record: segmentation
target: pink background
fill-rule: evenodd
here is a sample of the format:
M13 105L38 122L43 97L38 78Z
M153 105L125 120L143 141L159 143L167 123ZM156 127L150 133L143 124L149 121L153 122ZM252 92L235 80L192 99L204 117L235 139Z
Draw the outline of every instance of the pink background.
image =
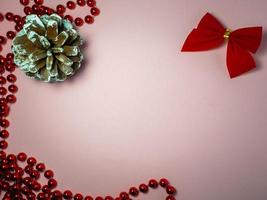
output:
M62 84L47 84L27 78L21 71L17 70L19 90L18 101L12 108L11 119L12 123L9 151L16 152L24 151L35 156L55 171L61 189L71 188L75 192L81 192L96 195L116 195L120 192L151 178L167 177L179 189L178 200L267 200L267 92L266 88L267 76L267 53L266 34L259 51L255 56L258 69L232 80L228 76L225 64L226 45L210 52L196 53L180 53L179 51L186 36L208 10L232 29L240 27L260 25L267 28L266 0L167 0L99 0L98 5L102 12L93 26L85 26L80 29L80 33L87 43L84 53L86 60L82 70L70 80ZM0 5L2 11L9 10L20 13L22 9L15 0L1 0ZM139 198L150 200L164 199L165 194L161 189ZM88 12L88 8L79 9L79 15L83 16ZM49 5L67 2L66 1L47 1ZM7 28L1 27L1 34L11 26L4 23Z

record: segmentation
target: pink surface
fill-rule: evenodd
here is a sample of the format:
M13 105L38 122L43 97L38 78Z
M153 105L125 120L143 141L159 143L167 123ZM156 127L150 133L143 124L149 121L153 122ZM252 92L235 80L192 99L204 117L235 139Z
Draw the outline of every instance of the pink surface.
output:
M27 78L21 71L17 70L19 90L18 101L12 108L11 119L12 123L9 151L17 152L24 151L46 163L48 167L54 169L61 189L70 188L77 192L89 193L95 195L115 195L119 192L150 178L167 177L179 190L177 200L267 200L267 117L267 92L266 88L267 74L267 53L266 34L259 51L255 56L258 66L256 70L232 80L228 77L225 61L226 46L209 52L197 53L180 53L179 50L185 38L207 11L211 12L230 28L261 25L267 28L266 0L223 0L219 1L207 0L171 0L167 1L157 0L99 0L98 5L102 12L93 26L86 26L80 29L81 34L88 44L84 52L87 61L78 75L63 84L46 84ZM2 11L7 10L22 13L21 8L15 0L1 0L0 5ZM160 189L139 198L151 200L163 199L165 195ZM66 1L47 1L50 6ZM87 13L88 9L82 9L78 12L83 16ZM7 30L1 26L1 33Z

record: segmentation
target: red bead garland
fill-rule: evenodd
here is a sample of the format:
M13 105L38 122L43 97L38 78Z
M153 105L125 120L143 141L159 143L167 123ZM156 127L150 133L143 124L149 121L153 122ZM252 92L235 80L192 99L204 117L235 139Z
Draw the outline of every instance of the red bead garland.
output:
M132 187L126 192L121 192L118 197L106 196L104 197L98 196L94 198L90 195L84 196L79 193L74 193L69 190L61 191L56 189L58 184L57 180L54 177L54 172L51 170L46 168L45 164L37 161L35 157L29 157L26 153L22 152L16 155L12 154L7 154L4 150L8 148L7 140L10 134L7 129L10 124L9 120L7 119L10 109L11 104L14 104L17 100L15 95L18 91L18 88L16 84L17 78L14 72L16 70L16 66L13 61L14 57L13 53L8 53L5 57L0 55L0 133L0 192L3 191L3 200L11 200L15 199L22 200L26 199L33 200L58 200L62 199L71 200L129 200L133 197L137 197L141 193L147 193L149 188L157 188L159 185L166 190L167 195L166 200L175 200L176 189L170 185L168 180L163 178L158 181L152 178L147 184L140 184L139 187ZM29 0L19 0L20 4L24 6L24 11L25 15L35 14L39 15L56 13L68 20L75 23L75 25L80 27L85 24L93 24L95 20L94 17L99 15L100 11L96 6L96 0L85 0L67 1L66 6L59 4L55 10L44 5L44 0L32 0L34 4L30 6L31 1ZM4 14L0 13L0 23L5 19L15 23L14 31L11 30L6 32L6 36L0 36L0 53L3 46L7 43L7 39L11 40L16 36L16 32L22 30L26 17L8 12ZM83 18L79 17L74 17L68 14L64 15L68 9L74 10L78 5L82 7L87 5L90 9L90 13ZM41 184L39 181L42 176L48 180L45 184ZM22 168L20 163L25 163L26 165Z

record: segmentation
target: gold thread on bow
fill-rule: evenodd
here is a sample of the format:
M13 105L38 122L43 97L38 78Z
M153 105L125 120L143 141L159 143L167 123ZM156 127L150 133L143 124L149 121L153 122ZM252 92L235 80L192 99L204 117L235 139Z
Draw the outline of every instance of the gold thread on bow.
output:
M229 39L231 32L231 30L227 28L225 31L225 32L223 36L225 39Z

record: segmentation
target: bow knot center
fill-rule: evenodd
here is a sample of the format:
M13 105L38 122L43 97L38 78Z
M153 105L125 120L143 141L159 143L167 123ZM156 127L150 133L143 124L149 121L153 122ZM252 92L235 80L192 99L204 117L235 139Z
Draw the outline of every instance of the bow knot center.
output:
M231 30L230 29L226 29L224 35L222 36L226 39L230 39L229 38L231 34Z

